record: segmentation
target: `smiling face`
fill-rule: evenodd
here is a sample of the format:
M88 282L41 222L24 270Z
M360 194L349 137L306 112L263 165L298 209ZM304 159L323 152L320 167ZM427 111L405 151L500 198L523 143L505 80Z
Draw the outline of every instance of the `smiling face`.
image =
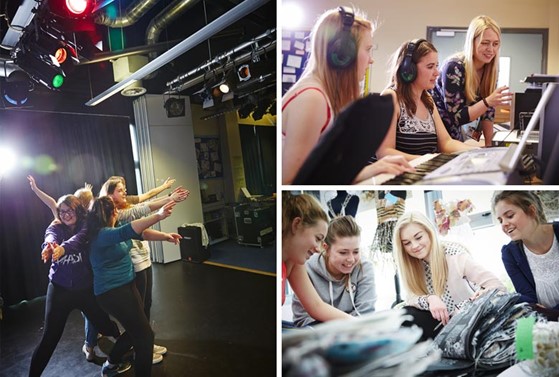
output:
M125 186L121 183L118 183L115 188L112 194L109 195L113 200L117 208L121 208L125 206L126 206L126 190Z
M347 274L351 274L351 273L360 260L360 253L359 249L360 241L360 236L352 236L350 237L345 237L337 239L335 241L332 245L327 248L327 268L331 275L338 279Z
M358 76L359 80L363 80L365 78L366 70L371 63L372 65L374 61L372 57L373 40L371 31L367 29L363 29L362 33L362 37L359 44L357 59L357 64Z
M412 257L429 262L432 243L429 236L424 227L416 223L411 223L404 226L400 229L400 235L402 246L405 252Z
M300 218L296 217L293 221L292 227L293 227L292 247L290 248L288 258L292 260L294 263L302 265L315 253L319 251L327 232L328 226L325 221L319 220L315 225L306 225L302 223Z
M434 51L431 51L421 58L417 64L417 76L413 83L414 86L421 90L429 90L434 88L436 80L439 75L438 65L438 53Z
M474 62L480 64L488 64L494 59L498 52L500 47L500 38L498 34L491 29L487 29L480 35L474 39L474 55L473 53Z
M519 207L504 200L500 200L495 206L495 213L503 231L506 235L510 237L512 241L517 241L529 238L534 232L538 224L535 218L529 214L525 212Z
M76 226L75 225L77 221L77 217L76 214L74 210L64 203L59 204L58 212L60 220L67 226L70 227Z

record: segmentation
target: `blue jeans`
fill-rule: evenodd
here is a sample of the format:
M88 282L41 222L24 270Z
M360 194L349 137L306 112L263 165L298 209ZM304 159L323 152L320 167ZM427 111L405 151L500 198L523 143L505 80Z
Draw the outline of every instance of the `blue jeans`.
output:
M87 318L83 312L82 311L82 315L84 319L85 325L85 337L86 335L85 343L87 347L93 348L98 345L97 344L97 339L98 331L91 321Z

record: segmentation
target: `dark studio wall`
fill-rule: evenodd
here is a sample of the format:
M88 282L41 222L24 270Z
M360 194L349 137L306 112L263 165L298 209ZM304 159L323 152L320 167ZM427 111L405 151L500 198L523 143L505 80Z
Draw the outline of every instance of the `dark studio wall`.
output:
M0 183L0 294L7 305L45 295L48 282L48 264L43 264L40 257L41 247L45 229L53 219L50 211L32 191L26 177L30 174L35 176L37 186L57 200L61 195L73 193L86 182L93 184L93 190L96 195L102 183L111 175L121 175L126 177L128 186L133 190L136 186L128 117L29 111L14 111L0 110L0 146L9 146L17 157L16 166L2 177Z

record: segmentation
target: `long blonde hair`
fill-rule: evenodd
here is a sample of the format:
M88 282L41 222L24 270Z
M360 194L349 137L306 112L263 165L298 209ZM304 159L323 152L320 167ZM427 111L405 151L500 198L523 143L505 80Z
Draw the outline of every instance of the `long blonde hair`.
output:
M448 268L446 260L444 247L439 240L434 226L428 218L421 213L413 211L406 213L400 217L395 226L393 237L393 242L395 259L400 269L404 283L408 291L418 296L426 295L430 294L427 287L422 261L409 255L404 249L400 234L403 228L411 224L416 224L424 229L431 242L430 259L429 263L431 268L434 291L435 294L441 297L444 293L447 282L448 272Z
M359 97L359 79L357 69L358 58L348 67L344 69L334 69L329 66L327 60L327 50L329 42L343 29L342 18L338 9L330 9L322 14L317 21L311 31L310 38L311 44L309 58L300 79L315 75L322 84L332 107L332 110L335 116L348 104ZM359 10L354 10L354 20L350 32L355 40L358 51L365 32L373 33L374 26L371 21L367 20L365 15ZM291 90L286 94L286 98L292 90L297 90L297 84L295 84Z
M497 51L495 56L491 62L484 65L484 69L481 80L479 80L474 68L474 53L482 39L475 45L475 39L483 34L486 30L490 29L496 33L501 40L501 30L499 26L490 16L481 15L474 18L470 23L466 35L463 53L458 54L455 56L464 61L465 71L465 93L467 102L471 103L488 96L495 90L497 84L499 55L500 47Z

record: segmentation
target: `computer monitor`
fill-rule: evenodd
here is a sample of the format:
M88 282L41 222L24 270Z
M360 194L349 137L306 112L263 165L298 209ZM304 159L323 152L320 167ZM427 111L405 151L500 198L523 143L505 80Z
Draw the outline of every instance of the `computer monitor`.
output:
M559 131L559 120L557 110L559 106L559 90L556 90L558 85L554 83L549 83L543 90L542 95L534 112L518 145L512 144L509 148L506 155L499 164L502 170L512 176L515 171L519 168L523 153L528 140L529 133L535 129L538 124L540 128L538 151L538 159L542 164L542 168L540 172L540 177L544 176L546 168L546 163L548 162Z
M511 104L511 129L515 129L521 131L525 130L532 116L541 97L542 93L541 90L532 90L521 93L514 93ZM538 129L537 125L535 129Z
M559 150L554 151L554 149L559 149L558 145L559 135L559 83L549 83L543 86L545 91L550 87L553 91L540 117L540 130L538 150L538 158L541 164L541 172L540 177L544 179L544 184L546 180L555 180L555 185L559 180L557 168L552 168L548 171L551 166L558 166L556 161L559 157Z

